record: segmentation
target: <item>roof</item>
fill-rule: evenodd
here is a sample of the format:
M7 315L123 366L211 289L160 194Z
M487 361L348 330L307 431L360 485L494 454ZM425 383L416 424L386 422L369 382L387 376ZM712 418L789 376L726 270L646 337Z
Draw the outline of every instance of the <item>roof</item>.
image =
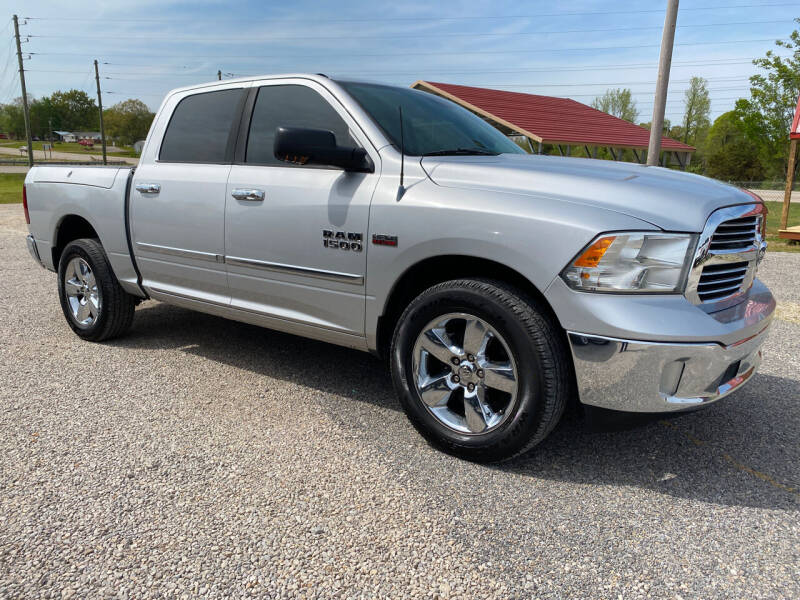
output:
M790 131L790 139L800 139L800 97L799 97L797 106Z
M54 133L55 133L62 136L65 135L72 135L72 132L66 131L61 131L55 130Z
M439 94L495 122L543 143L604 146L648 149L650 130L608 114L568 98L562 98L419 80L412 87ZM694 152L695 148L664 136L662 140L662 149L683 152Z

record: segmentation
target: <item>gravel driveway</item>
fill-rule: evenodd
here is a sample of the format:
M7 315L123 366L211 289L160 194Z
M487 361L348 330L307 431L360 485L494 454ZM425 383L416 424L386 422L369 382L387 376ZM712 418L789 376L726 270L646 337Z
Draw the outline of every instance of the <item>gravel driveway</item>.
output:
M616 419L590 424L570 416L532 456L496 467L468 464L431 449L412 429L395 400L386 369L371 356L151 302L139 306L131 335L103 346L79 341L69 330L58 307L54 275L35 266L25 250L20 206L0 206L0 249L2 253L0 374L0 598L143 598L222 597L305 598L800 598L800 317L800 254L770 254L761 273L780 299L782 312L769 339L762 371L748 387L704 411L670 419Z

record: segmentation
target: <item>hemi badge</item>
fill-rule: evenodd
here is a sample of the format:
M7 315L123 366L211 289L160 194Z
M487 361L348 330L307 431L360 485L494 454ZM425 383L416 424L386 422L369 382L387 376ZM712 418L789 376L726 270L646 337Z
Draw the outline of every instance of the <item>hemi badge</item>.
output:
M379 245L396 247L398 244L398 237L394 236L379 234L372 234L372 243L375 245Z

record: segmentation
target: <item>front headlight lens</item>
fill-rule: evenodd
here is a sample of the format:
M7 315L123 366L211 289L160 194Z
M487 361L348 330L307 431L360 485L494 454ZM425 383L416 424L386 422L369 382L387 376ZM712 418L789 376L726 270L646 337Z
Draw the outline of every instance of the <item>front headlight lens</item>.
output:
M689 234L681 234L646 232L623 232L611 234L604 234L596 238L562 271L562 277L570 287L577 290L603 292L631 292L674 293L682 291L696 241L696 236Z

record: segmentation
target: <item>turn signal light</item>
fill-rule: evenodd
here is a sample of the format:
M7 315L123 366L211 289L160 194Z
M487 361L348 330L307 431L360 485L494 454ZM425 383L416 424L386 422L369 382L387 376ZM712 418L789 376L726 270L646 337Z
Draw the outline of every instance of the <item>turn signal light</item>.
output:
M577 258L573 264L576 267L586 267L593 268L597 266L604 255L616 238L616 236L607 236L599 239L590 246Z

